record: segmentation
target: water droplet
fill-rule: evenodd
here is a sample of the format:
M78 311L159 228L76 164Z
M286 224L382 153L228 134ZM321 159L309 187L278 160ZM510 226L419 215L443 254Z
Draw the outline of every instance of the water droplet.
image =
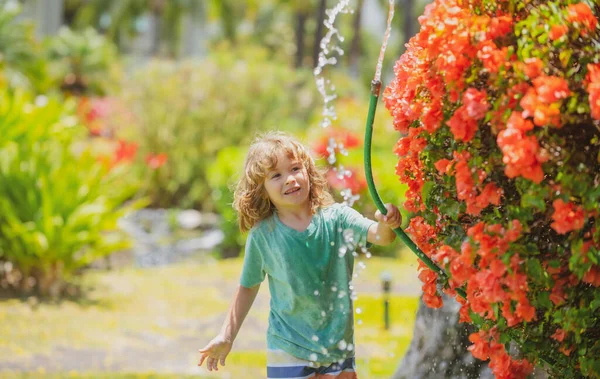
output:
M314 335L313 334L312 339L313 341L318 342L319 340L318 336Z
M338 343L338 348L341 350L345 350L347 346L347 345L346 341L342 340L341 339Z
M361 308L356 308L356 313L359 314L362 312Z
M318 358L317 355L318 354L313 353L311 354L310 355L310 359L312 362L316 362Z
M319 291L317 290L315 290L314 293L315 296L318 296L319 295Z

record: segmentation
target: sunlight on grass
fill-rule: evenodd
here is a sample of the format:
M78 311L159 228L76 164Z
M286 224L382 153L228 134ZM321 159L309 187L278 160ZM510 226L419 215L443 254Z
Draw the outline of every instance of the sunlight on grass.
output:
M357 345L357 365L359 376L366 378L389 378L395 370L400 360L406 351L411 341L418 303L418 297L390 296L390 329L385 331L384 322L383 300L381 296L359 296L355 303L355 338Z
M90 367L89 372L71 372L53 373L36 371L35 354L51 357L53 349L62 346L81 352L96 349L118 356L123 349L152 349L160 351L160 342L169 341L187 354L182 361L193 364L197 349L217 332L238 280L242 264L242 258L205 263L189 262L160 268L144 269L129 268L111 271L90 271L82 280L87 289L85 297L76 301L66 300L57 303L15 299L0 300L0 361L10 356L11 362L32 362L27 374L3 371L0 376L8 378L60 378L67 377L90 378L258 378L265 377L266 353L259 347L264 340L268 313L268 292L266 283L261 291L262 301L254 307L227 362L227 366L214 373L198 369L198 375L146 373L132 373L135 369L123 369L123 373L104 373L99 369ZM411 275L416 276L412 258L408 256L401 259L372 258L365 261L367 268L361 272L357 279L358 299L355 303L357 365L361 378L388 378L395 370L411 339L418 299L410 293L402 296L394 293L391 298L391 330L383 330L383 309L379 276L382 270L392 271L395 282L415 285ZM192 374L195 367L181 367ZM179 346L178 341L187 341L187 346ZM169 354L179 353L166 351L164 358Z

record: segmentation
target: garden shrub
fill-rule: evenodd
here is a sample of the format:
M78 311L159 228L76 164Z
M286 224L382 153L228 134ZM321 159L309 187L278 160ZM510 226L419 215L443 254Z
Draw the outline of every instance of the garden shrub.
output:
M66 27L62 27L57 34L46 41L48 56L53 77L55 77L61 90L67 94L80 95L104 95L107 91L110 83L109 74L117 59L117 47L91 27L81 31L74 31Z
M208 183L212 189L211 196L215 209L220 214L220 220L219 225L224 235L224 239L217 247L217 251L221 258L226 258L237 257L242 253L246 238L246 236L240 232L237 215L233 207L233 191L242 171L247 148L238 146L228 146L219 151L215 160L208 170Z
M123 83L123 90L119 96L133 115L133 121L124 124L117 133L119 137L138 143L141 157L151 154L167 154L167 162L156 175L145 182L143 190L151 199L154 207L195 207L201 210L214 211L207 172L220 150L227 146L248 144L256 131L278 129L292 131L299 130L306 123L317 99L310 74L296 71L275 61L268 60L266 51L256 47L245 47L235 51L220 49L213 51L207 59L202 61L190 60L176 63L168 61L154 61L135 71L131 78Z
M126 246L124 236L114 231L118 218L135 205L122 206L123 202L135 193L136 188L123 180L123 168L117 167L110 171L78 141L78 136L85 133L85 129L76 122L73 106L65 105L54 99L42 96L34 97L25 92L0 89L0 287L27 292L36 290L43 295L58 295L67 288L66 283L79 270L94 261Z
M428 6L420 20L421 31L408 42L407 51L395 65L395 78L384 92L385 103L394 118L395 128L403 134L394 150L400 156L396 173L408 186L406 208L414 213L408 229L418 246L450 275L445 291L453 295L458 287L466 290L467 300L462 300L461 321L481 324L481 330L470 337L473 356L490 362L490 367L498 378L524 377L543 359L552 363L551 372L559 377L600 377L600 229L596 224L600 194L600 34L598 30L599 3L582 0L545 1L439 0ZM433 307L441 306L436 273L422 266L419 276L424 282L424 302ZM513 338L521 348L522 360L509 356L505 345Z

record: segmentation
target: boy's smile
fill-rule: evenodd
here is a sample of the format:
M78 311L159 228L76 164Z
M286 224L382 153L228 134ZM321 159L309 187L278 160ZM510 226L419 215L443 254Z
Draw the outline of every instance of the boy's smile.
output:
M285 209L296 209L305 207L309 199L309 185L308 174L302 162L292 160L284 154L278 154L276 167L268 173L265 179L264 186L268 196L278 210Z

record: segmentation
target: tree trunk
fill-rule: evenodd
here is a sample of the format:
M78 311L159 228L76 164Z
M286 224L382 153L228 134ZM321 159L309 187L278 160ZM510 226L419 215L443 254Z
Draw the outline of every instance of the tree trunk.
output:
M415 35L416 31L416 22L414 12L414 0L400 0L402 8L403 14L403 26L404 42L401 46L400 56L405 50L405 44Z
M443 295L444 306L438 310L430 308L420 301L414 328L414 335L408 350L391 379L418 379L422 378L433 379L493 379L494 375L489 368L487 362L474 358L466 348L472 344L467 337L476 330L474 326L463 323L458 323L460 304L451 297ZM536 367L531 376L534 379L548 379L549 375L541 367ZM519 357L519 350L516 344L511 343L509 353L515 357Z
M316 28L314 41L312 59L313 57L313 67L318 67L318 58L320 50L320 44L322 37L324 25L326 6L327 8L327 0L320 0L317 10Z
M150 52L152 56L156 56L160 54L161 46L162 22L161 18L161 14L157 11L152 11L152 31L153 29L151 50Z
M350 71L351 75L355 78L359 76L359 61L361 50L361 40L360 38L361 28L362 8L365 0L358 0L353 21L353 37L351 43L349 57L349 61Z
M443 378L471 379L486 378L493 378L491 370L487 367L487 363L474 358L467 348L470 344L468 337L474 330L472 326L458 323L458 312L461 305L453 299L443 295L444 306L439 309L432 309L428 307L420 300L414 330L414 335L408 350L393 376L393 379L413 379L426 378L430 379Z
M304 58L304 51L305 31L305 27L307 16L303 11L298 11L296 15L296 30L295 28L296 44L295 67L298 68L302 67L303 62Z
M225 36L231 43L235 45L237 36L236 35L237 31L235 18L234 7L230 0L223 0L216 2L219 6L219 10L221 22L223 27Z

